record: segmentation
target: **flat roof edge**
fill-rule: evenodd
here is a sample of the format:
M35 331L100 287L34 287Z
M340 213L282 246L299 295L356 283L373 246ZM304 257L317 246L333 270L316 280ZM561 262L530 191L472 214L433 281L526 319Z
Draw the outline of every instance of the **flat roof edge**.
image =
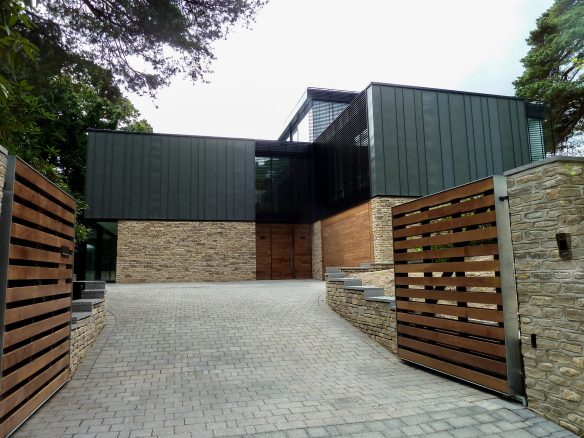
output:
M428 87L411 85L391 83L379 82L374 81L369 84L366 88L375 85L381 86L396 87L427 91L451 93L468 95L472 95L488 97L501 98L519 100L526 102L531 101L517 96L498 95L494 94L477 92L457 90L436 88L432 87Z

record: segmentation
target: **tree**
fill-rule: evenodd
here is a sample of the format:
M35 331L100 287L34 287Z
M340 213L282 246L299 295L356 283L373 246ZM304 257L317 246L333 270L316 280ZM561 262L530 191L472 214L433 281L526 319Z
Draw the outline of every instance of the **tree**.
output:
M541 101L546 104L548 111L547 121L552 131L552 152L561 152L573 146L575 142L582 142L584 131L584 0L557 0L538 20L536 29L531 32L527 41L531 48L527 55L521 60L526 70L514 83L517 95L527 99Z
M121 129L151 132L152 128L145 120L141 119L138 111L122 93L115 81L111 72L77 56L64 51L60 45L59 30L51 25L38 26L34 20L34 16L19 0L0 3L0 138L0 142L12 153L17 154L62 187L71 191L80 202L84 188L85 156L88 129Z
M209 63L214 59L211 43L224 37L233 26L240 23L248 25L256 12L267 0L149 0L145 1L131 0L52 0L41 5L35 13L35 20L41 29L54 29L58 35L60 45L65 52L94 63L110 70L119 84L132 91L153 91L169 83L170 78L181 72L194 80L200 80L209 70Z

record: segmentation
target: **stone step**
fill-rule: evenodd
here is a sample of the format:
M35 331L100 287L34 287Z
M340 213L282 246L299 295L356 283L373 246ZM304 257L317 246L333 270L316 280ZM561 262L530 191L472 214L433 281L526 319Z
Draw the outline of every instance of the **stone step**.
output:
M91 312L76 312L74 311L71 316L72 320L71 319L72 324L75 324L80 321L93 315L92 314Z
M82 298L82 292L85 290L104 290L106 285L105 281L95 280L90 281L73 281L73 298L74 300Z
M345 274L341 272L335 272L333 273L326 273L325 276L326 279L339 278L344 278L345 276Z
M72 312L87 312L91 313L94 306L103 302L104 302L104 299L78 299L72 301Z
M326 267L326 273L340 273L343 271L338 267Z
M104 289L86 289L81 292L81 299L104 299L105 297L106 290Z
M82 289L103 289L107 286L105 281L97 280L92 280L90 281L75 281L73 286L77 285Z
M347 289L354 290L358 290L363 291L364 295L365 298L369 297L384 296L384 289L376 286L361 285L359 286L350 286L346 287Z
M367 269L371 268L371 264L369 263L361 263L360 266L360 268Z
M327 280L327 281L332 282L342 282L344 286L344 287L351 286L361 286L362 284L362 280L357 278L345 277L341 277L343 278L332 278Z
M396 306L395 305L395 299L394 297L382 296L372 296L368 297L365 297L366 301L379 302L384 302L389 304L390 308L390 309L395 310Z

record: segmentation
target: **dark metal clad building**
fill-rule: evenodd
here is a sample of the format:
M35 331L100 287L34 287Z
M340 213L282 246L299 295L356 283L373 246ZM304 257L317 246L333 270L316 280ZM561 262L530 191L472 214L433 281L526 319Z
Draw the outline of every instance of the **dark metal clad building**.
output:
M86 198L90 208L86 215L88 219L107 220L129 219L311 223L377 196L423 196L508 170L543 158L543 107L517 98L388 84L373 83L360 94L310 88L287 129L304 120L317 101L342 103L344 108L333 121L321 120L319 130L324 129L314 142L266 141L243 139L100 131L89 132Z
M255 144L253 140L157 134L146 134L100 131L90 131L87 156L86 198L89 208L85 214L85 218L102 220L115 219L188 220L199 221L255 221L255 181L254 158Z
M517 98L373 83L368 89L368 108L371 157L371 195L422 196L505 171L531 162L525 101Z
M360 93L309 88L290 118L278 141L212 137L136 133L90 130L87 155L86 198L89 208L85 215L91 233L76 257L76 269L81 278L123 282L162 281L160 272L171 273L173 281L183 281L304 278L322 278L325 266L357 266L361 263L385 262L392 257L378 244L392 239L382 231L391 228L374 226L381 214L379 208L401 202L405 198L427 195L509 170L545 157L544 106L509 97L389 84L372 83Z

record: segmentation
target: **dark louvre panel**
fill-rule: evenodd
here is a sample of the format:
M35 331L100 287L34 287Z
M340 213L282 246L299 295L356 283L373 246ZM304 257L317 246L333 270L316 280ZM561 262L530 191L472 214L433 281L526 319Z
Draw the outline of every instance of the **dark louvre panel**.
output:
M315 159L316 201L317 216L323 218L368 200L370 196L369 145L367 106L367 95L364 91L351 103L315 141L314 146Z
M261 223L314 223L313 171L312 145L308 143L298 143L282 141L257 141L255 162L256 172L256 222Z
M313 107L309 113L311 130L310 135L310 140L313 141L339 116L348 105L347 103L336 102L316 101L313 102Z

